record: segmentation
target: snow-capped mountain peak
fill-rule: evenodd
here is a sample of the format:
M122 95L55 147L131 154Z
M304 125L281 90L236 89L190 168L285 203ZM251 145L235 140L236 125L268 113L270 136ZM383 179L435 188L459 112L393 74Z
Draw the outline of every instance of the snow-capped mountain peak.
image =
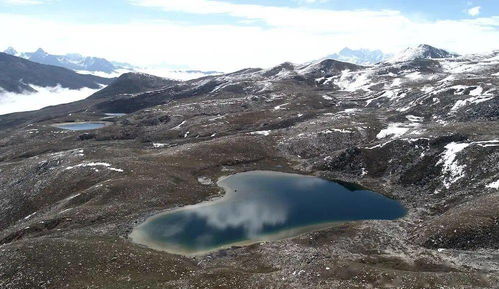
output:
M46 51L41 48L39 48L32 54L35 55L42 56L46 56L49 54Z
M345 47L337 53L327 56L326 58L337 60L339 61L352 63L360 65L372 65L387 59L390 56L386 54L379 50L360 49L356 50Z
M19 56L20 54L17 50L12 47L8 47L4 52L4 53L15 56Z
M432 46L426 44L422 44L415 47L411 47L406 49L400 53L396 55L389 60L391 62L400 62L413 60L418 59L435 59L450 58L454 58L458 56L457 54L454 54L442 49L436 48Z

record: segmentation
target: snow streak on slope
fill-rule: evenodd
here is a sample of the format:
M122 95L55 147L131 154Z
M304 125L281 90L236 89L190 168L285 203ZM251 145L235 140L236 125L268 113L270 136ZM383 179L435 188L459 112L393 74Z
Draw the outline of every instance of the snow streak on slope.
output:
M446 177L443 182L445 187L448 189L450 185L460 179L464 176L464 171L465 165L460 165L456 159L458 154L465 149L471 144L467 143L457 143L453 142L445 146L445 151L442 155L441 160L436 165L443 165L443 173Z

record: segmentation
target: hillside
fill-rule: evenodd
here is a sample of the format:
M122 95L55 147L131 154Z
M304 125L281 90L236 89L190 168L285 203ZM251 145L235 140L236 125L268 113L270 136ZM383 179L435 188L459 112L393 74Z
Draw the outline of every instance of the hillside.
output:
M113 79L104 78L91 75L87 75L79 74L71 70L59 67L32 62L22 58L13 56L5 53L0 53L0 88L6 91L19 93L26 92L32 92L36 90L30 85L45 87L52 87L59 86L72 89L79 89L85 87L96 89L102 86L110 83Z

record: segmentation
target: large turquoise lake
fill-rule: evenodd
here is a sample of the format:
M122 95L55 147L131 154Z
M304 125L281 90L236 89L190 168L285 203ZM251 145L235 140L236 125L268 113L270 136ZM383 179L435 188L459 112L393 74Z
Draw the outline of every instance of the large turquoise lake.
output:
M351 185L334 182L315 177L267 171L253 171L233 175L221 179L217 184L225 190L226 195L220 199L161 213L148 219L132 231L131 238L134 242L152 248L181 254L194 255L240 244L245 244L288 237L323 227L327 227L336 222L367 220L391 220L403 217L407 210L398 202L380 194Z

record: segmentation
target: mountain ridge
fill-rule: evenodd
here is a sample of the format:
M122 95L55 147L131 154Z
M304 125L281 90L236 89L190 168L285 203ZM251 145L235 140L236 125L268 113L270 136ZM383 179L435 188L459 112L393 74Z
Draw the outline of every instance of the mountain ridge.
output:
M103 58L84 56L75 53L71 53L63 55L56 55L50 54L40 47L34 52L19 52L12 47L9 47L3 52L11 55L27 59L28 60L42 64L58 66L77 71L83 71L98 72L111 73L123 67L118 66Z
M173 80L152 75L143 73L125 73L116 79L106 87L90 96L88 98L101 98L115 96L122 94L129 94L142 93L146 91L151 90L158 89L170 85L174 84L179 83L179 81Z
M96 89L101 87L101 85L106 85L110 83L112 79L89 75L78 74L72 70L56 66L41 64L34 62L25 59L0 52L0 88L8 92L20 93L37 91L29 85L45 87L55 87L59 85L64 88L77 89L86 87Z
M443 49L437 48L427 44L421 44L415 47L410 47L399 53L395 55L387 61L394 62L400 62L418 59L434 59L451 58L455 58L460 55L453 53L447 51Z

